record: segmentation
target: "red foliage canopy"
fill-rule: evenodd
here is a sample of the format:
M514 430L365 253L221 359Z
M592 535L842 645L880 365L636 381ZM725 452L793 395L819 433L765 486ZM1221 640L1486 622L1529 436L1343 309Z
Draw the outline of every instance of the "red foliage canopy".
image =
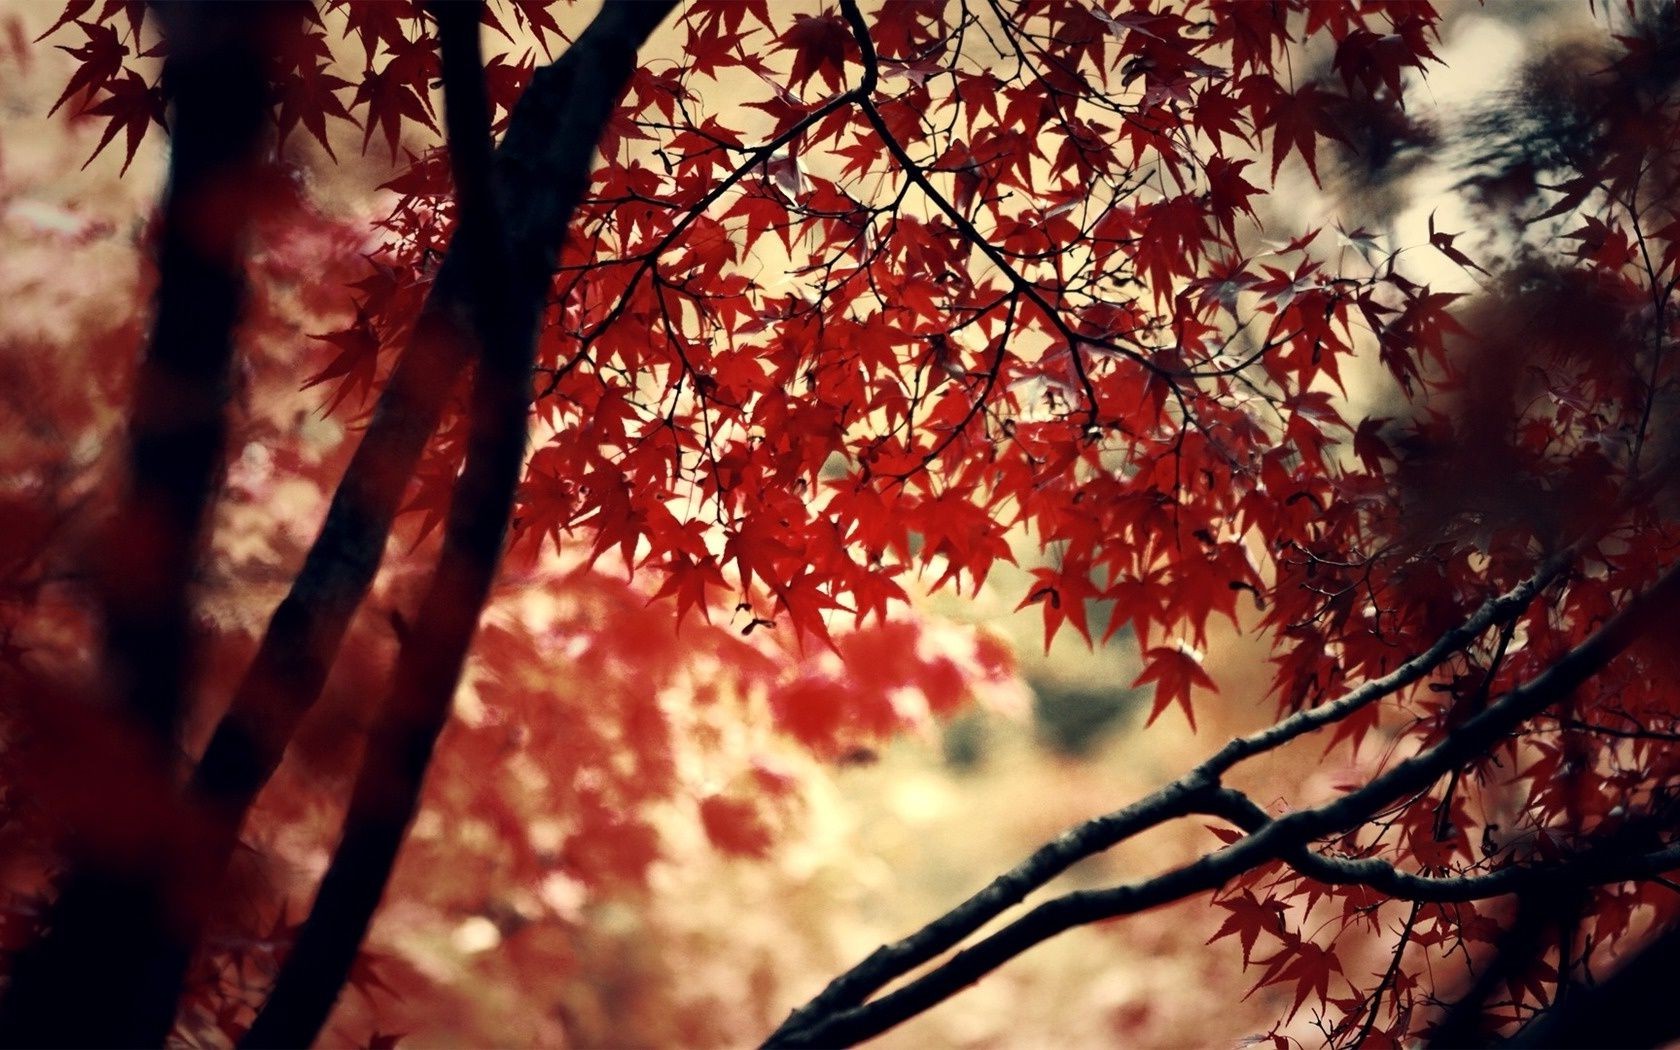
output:
M299 452L300 425L245 403L230 414L235 448L274 446L274 476L346 480L300 582L321 555L367 563L307 594L334 609L292 636L278 613L262 650L302 677L247 678L216 739L263 754L217 782L214 742L195 779L223 829L213 885L251 799L288 748L348 630L383 652L395 625L394 736L374 735L351 814L405 828L414 803L383 810L380 740L408 756L416 714L401 698L461 672L401 670L467 637L424 611L477 613L490 579L450 585L451 557L496 561L503 524L482 512L497 419L533 422L507 526L504 578L550 595L547 628L491 626L479 634L480 700L512 711L566 763L541 794L580 829L561 852L582 878L637 871L658 848L637 829L636 799L674 791L660 684L714 674L721 689L762 696L778 728L827 757L902 729L906 689L942 715L1009 670L990 639L938 653L903 615L908 577L973 591L1021 549L1043 553L1019 602L1092 642L1135 634L1158 716L1194 718L1214 684L1200 662L1216 618L1271 639L1280 720L1142 802L1076 828L955 911L841 976L772 1038L795 1045L857 1040L916 1014L1059 930L1209 891L1260 985L1281 984L1335 1044L1517 1028L1600 960L1674 924L1675 693L1655 611L1675 591L1673 291L1680 280L1673 11L1619 22L1619 36L1540 62L1478 137L1465 185L1505 235L1480 258L1431 217L1427 244L1403 249L1366 230L1294 224L1277 198L1342 168L1377 179L1431 136L1405 108L1436 54L1438 13L1417 1L922 3L795 9L758 0L692 0L655 29L662 7L611 6L574 42L542 0L473 5L494 57L453 76L442 9L376 0L287 8L260 51L276 135L273 153L226 162L261 193L242 192L245 386L295 405L299 384L340 424L366 433L356 458ZM122 503L79 504L88 484L61 444L34 437L6 449L7 694L95 679L83 641L122 610L122 593L63 606L52 574L80 554L72 527ZM156 28L139 0L74 0L48 32L78 64L55 108L105 122L95 154L119 139L127 163L193 88L158 74L155 54L185 64L197 26ZM1074 861L1168 818L1218 816L1226 847L1151 880L1053 898L893 992L883 985L938 957ZM1363 778L1331 803L1278 815L1220 783L1236 763L1321 727L1361 757ZM372 241L319 213L307 171L355 141L403 159ZM719 850L756 857L771 847L761 784L698 802L698 820ZM426 600L354 621L395 514L406 564L439 563ZM567 643L611 710L554 707L533 669ZM1428 964L1465 944L1499 979L1438 985ZM1543 881L1562 903L1498 924L1495 902ZM1393 951L1384 973L1344 968L1337 951L1376 936ZM281 295L332 321L305 346ZM9 784L28 783L48 745L18 743ZM614 745L630 754L635 776L585 777ZM196 649L248 659L253 627ZM451 747L491 749L506 728L466 728ZM77 810L66 801L32 826L53 841ZM642 611L610 574L623 573L659 603ZM199 689L240 678L205 661ZM224 498L261 501L230 472ZM109 843L64 851L83 867Z

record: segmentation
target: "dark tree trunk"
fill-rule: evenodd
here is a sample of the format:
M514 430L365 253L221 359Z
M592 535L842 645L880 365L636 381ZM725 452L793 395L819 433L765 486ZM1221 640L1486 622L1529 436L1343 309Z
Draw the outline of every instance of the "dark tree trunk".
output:
M170 167L157 252L159 282L148 348L139 368L130 422L127 488L92 562L104 616L103 682L111 702L109 731L138 753L128 772L146 783L111 784L108 789L166 800L175 784L177 735L193 682L191 585L224 454L225 414L235 330L244 294L243 255L269 112L263 60L266 34L280 28L277 8L253 13L207 3L156 4L170 48L163 75L172 103ZM19 955L0 1006L0 1040L9 1045L158 1045L173 1023L173 1003L157 993L176 984L187 953L182 933L187 828L160 804L151 815L159 822L136 847L133 829L103 826L99 815L75 814L64 855L71 865L40 941ZM91 762L78 776L112 775ZM89 1007L89 988L98 989L98 1005Z

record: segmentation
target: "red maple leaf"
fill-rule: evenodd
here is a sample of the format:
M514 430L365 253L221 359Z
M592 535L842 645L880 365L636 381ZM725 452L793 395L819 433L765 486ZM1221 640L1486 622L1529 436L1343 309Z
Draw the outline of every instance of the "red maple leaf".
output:
M71 97L81 92L91 95L103 88L122 71L122 59L130 53L130 49L120 42L116 30L108 25L78 21L74 23L88 36L86 42L79 47L59 45L59 49L77 59L78 64L64 90L49 110L49 116L56 111Z
M1193 685L1216 691L1217 686L1203 668L1200 660L1183 648L1162 646L1149 649L1144 653L1145 669L1131 685L1135 688L1149 682L1156 683L1154 702L1147 722L1151 723L1172 704L1176 703L1181 706L1192 729L1196 727L1191 698Z
M845 21L836 13L829 12L819 15L799 15L778 41L792 50L794 57L789 81L796 90L804 87L814 75L819 75L830 88L838 90L842 83L842 73L848 49L855 47Z
M1274 181L1283 161L1292 150L1300 154L1315 182L1319 181L1316 160L1317 142L1321 137L1345 142L1345 135L1332 116L1335 96L1311 83L1292 93L1279 90L1273 94L1262 121L1270 128L1273 142L1271 175Z
M1249 964L1253 947L1262 933L1278 936L1285 930L1282 904L1272 900L1260 901L1251 890L1244 889L1238 894L1215 901L1215 905L1229 912L1221 926L1206 942L1210 944L1229 936L1237 936L1242 947L1244 966Z
M164 126L165 104L161 89L158 85L149 85L132 69L106 85L107 97L84 111L90 115L109 117L108 122L94 151L84 163L84 169L110 143L119 131L125 132L125 158L121 171L125 173L150 125Z

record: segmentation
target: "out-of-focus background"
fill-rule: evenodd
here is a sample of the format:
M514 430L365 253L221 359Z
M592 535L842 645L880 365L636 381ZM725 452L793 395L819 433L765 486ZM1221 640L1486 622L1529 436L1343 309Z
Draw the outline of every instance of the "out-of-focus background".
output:
M400 1034L402 1046L734 1046L752 1043L839 970L953 905L1070 824L1117 807L1181 773L1228 737L1271 720L1267 639L1248 632L1258 615L1214 633L1204 660L1219 693L1199 703L1195 731L1173 710L1145 729L1150 692L1130 688L1139 671L1135 640L1125 632L1092 649L1067 630L1045 652L1038 610L1013 611L1036 553L1023 544L978 594L917 597L931 639L976 628L1014 650L1019 678L986 691L964 712L882 745L820 760L741 721L751 707L723 711L679 695L664 698L710 751L746 754L763 779L791 784L764 841L724 850L685 807L654 806L648 819L660 849L637 879L515 878L503 865L499 835L548 835L540 812L513 830L432 808L422 815L372 939L373 957L335 1020L334 1038L352 1043ZM52 0L2 0L0 21L0 366L87 408L81 440L116 427L122 405L98 398L94 352L145 279L139 244L164 171L163 136L152 133L124 174L120 148L92 155L104 121L52 108L73 66L55 45L75 43L74 32L33 43L60 14ZM1265 1034L1291 1004L1288 986L1251 991L1237 937L1214 938L1224 914L1204 899L1060 936L882 1041L885 1046L1229 1046ZM1271 195L1266 227L1364 227L1385 249L1427 243L1429 216L1443 231L1473 225L1455 191L1454 128L1486 106L1530 51L1564 37L1589 16L1584 3L1447 2L1438 69L1414 93L1413 117L1434 139L1414 143L1412 160L1375 172L1352 155L1326 165L1323 189L1286 167L1295 191ZM346 128L335 165L304 141L297 156L316 204L350 226L379 216L395 169L377 140L364 154L358 133ZM1383 744L1374 738L1359 755L1311 741L1269 761L1239 785L1275 808L1324 800L1352 780ZM263 843L281 859L263 871L297 917L330 845L332 806L279 806L280 829ZM1198 821L1181 822L1074 868L1051 888L1100 886L1156 871L1212 848L1218 841ZM262 537L276 519L306 535L322 489L279 479L222 517L217 543L261 561ZM320 416L320 390L293 393L300 431L329 447L346 440L341 426ZM1446 263L1419 259L1420 278L1449 289L1466 276ZM1350 381L1350 399L1372 405L1392 395L1374 375ZM233 619L261 616L261 594L211 608ZM248 474L284 474L252 446L239 464ZM1309 1045L1316 1042L1308 1008L1282 1030ZM1383 964L1375 948L1368 960L1343 962L1362 982ZM466 719L484 722L486 699L469 690ZM563 24L580 25L588 8L561 12ZM558 671L548 687L560 696L573 685ZM7 422L0 443L27 440Z

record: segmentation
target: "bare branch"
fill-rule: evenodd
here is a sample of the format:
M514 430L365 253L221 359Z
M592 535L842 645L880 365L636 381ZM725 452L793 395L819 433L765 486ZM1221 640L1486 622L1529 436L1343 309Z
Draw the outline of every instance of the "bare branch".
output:
M1423 788L1553 704L1564 699L1640 636L1680 593L1680 567L1673 567L1596 632L1544 671L1475 715L1439 744L1392 767L1362 787L1321 807L1294 812L1262 825L1227 848L1145 881L1106 889L1075 892L1049 900L910 983L872 1002L828 1014L805 1007L771 1037L770 1045L803 1046L848 1044L876 1035L946 999L1034 945L1076 926L1129 914L1211 890L1271 859L1288 859L1311 841L1355 827L1385 805ZM841 978L863 985L878 978L877 988L896 973L882 978L860 966ZM1206 803L1230 805L1230 797L1208 790L1218 785L1214 779L1203 789ZM1653 863L1669 863L1666 853ZM1183 779L1168 787L1182 790Z
M829 984L818 996L792 1013L770 1040L771 1044L837 1011L858 1005L884 985L952 947L1078 861L1150 828L1205 806L1223 774L1242 761L1345 718L1364 707L1418 681L1492 626L1515 618L1567 565L1567 551L1549 559L1517 587L1488 601L1460 625L1444 634L1428 649L1382 677L1365 682L1333 702L1298 713L1256 733L1234 739L1187 774L1132 805L1073 827L948 913L903 940L881 948Z
M1318 853L1304 843L1294 846L1280 858L1296 871L1316 881L1333 885L1359 884L1371 887L1395 899L1427 903L1465 902L1529 891L1537 888L1626 881L1660 874L1680 865L1680 843L1649 852L1629 852L1627 835L1610 835L1570 855L1550 861L1516 864L1486 873L1449 876L1429 876L1403 871L1380 859L1337 858ZM1248 797L1230 789L1220 789L1208 810L1253 834L1275 822Z

